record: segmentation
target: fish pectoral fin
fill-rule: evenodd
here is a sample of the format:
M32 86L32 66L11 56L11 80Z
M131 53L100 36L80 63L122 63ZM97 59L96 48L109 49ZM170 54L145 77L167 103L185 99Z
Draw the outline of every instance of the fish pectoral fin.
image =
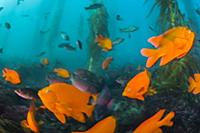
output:
M144 101L144 96L140 94L139 94L135 97L139 100Z
M187 40L180 38L175 38L174 43L174 44L178 49L182 49L186 46L187 42Z
M161 128L157 128L154 132L155 133L163 133L162 129Z
M141 87L138 91L139 94L143 95L149 90L145 87Z
M27 120L22 120L24 121L20 121L22 122L20 123L23 128L30 128L27 122Z
M169 126L169 127L173 126L173 122L172 119L174 118L175 114L175 112L172 112L168 113L166 117L165 117L160 121L158 123L159 127L164 126Z
M168 53L167 55L165 55L161 58L160 65L161 66L168 64L168 63L174 59L176 58L173 56L173 52Z

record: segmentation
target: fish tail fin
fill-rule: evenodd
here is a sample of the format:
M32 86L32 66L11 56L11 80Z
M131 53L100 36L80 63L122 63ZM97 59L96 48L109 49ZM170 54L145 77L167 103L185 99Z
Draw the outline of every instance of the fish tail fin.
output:
M23 128L29 128L29 126L26 120L22 120L21 123L20 123Z
M175 112L172 112L168 113L166 117L165 117L160 121L159 121L158 125L160 126L158 127L165 126L169 126L169 127L173 126L173 122L172 119L174 118L175 114Z
M95 41L95 42L99 42L103 39L103 35L99 34L101 35L97 35Z
M188 92L192 92L196 86L194 79L191 77L189 77L188 81L190 84L188 90Z
M141 54L146 57L148 57L146 64L146 67L150 67L154 65L160 57L159 55L158 57L157 50L155 49L150 49L144 48L141 50Z
M2 77L6 77L6 75L7 69L5 67L2 71Z

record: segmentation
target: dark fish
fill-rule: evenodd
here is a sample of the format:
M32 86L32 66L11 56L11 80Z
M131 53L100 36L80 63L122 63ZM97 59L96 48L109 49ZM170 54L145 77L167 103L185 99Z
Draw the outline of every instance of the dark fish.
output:
M110 90L106 87L104 87L104 88L100 93L97 100L96 106L94 112L94 117L96 121L97 119L97 121L101 119L107 115L108 115L107 113L109 112L110 108L112 105L112 101L113 101Z
M0 54L4 53L3 52L3 48L0 48Z
M49 84L58 83L62 83L67 82L62 79L55 77L55 75L49 75L46 77L46 81L47 80Z
M57 46L60 48L64 48L71 51L76 51L76 48L74 47L69 43L62 43Z
M20 5L22 1L23 3L24 1L24 0L17 0L17 5Z
M4 8L5 7L0 7L0 11L2 11Z
M101 91L97 100L97 105L107 106L111 100L112 98L110 90L106 87L103 87L105 88Z
M80 50L82 50L83 49L82 42L79 40L77 40L76 43Z
M195 10L198 15L200 15L200 7Z
M47 52L43 51L41 52L37 55L35 56L40 57L46 54L46 53Z
M119 14L117 15L116 16L116 20L121 21L123 20Z
M70 39L70 38L65 32L61 32L60 34L63 39L69 41Z
M70 79L73 85L80 90L84 92L89 92L95 94L99 92L102 89L101 85L102 87L102 80L98 80L101 78L99 78L93 73L87 70L83 69L80 69L76 70L73 74L72 72L71 77Z
M103 4L99 3L95 3L95 4L90 5L87 7L85 7L85 10L92 10L97 9L103 7Z
M37 96L37 91L34 90L30 88L25 88L21 89L18 89L14 91L16 94L22 98L26 99L27 100L35 100L39 99L38 94Z
M5 22L5 24L4 24L6 29L9 29L7 30L11 29L11 24L9 22Z

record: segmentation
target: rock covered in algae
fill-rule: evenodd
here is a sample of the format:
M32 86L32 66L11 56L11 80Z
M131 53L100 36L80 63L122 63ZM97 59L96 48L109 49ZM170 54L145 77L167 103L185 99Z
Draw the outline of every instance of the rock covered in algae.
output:
M0 117L0 133L24 133L24 132L19 124L20 123L17 123L13 121Z
M185 133L195 133L200 132L200 126L199 128L200 122L200 118L199 120L200 112L200 104L199 106L200 100L200 96L198 95L194 95L184 91L171 89L171 91L165 91L158 93L158 94L151 97L149 97L146 99L145 100L145 112L149 114L150 113L155 112L155 110L157 110L161 108L164 108L168 110L169 111L173 111L177 114L176 115L174 119L174 126L170 128L163 128L167 131L165 132L180 133L178 132Z
M118 122L117 130L115 131L120 132L122 132L130 130L135 124L139 124L136 122L143 118L143 114L144 110L143 106L138 102L134 100L129 101L127 100L115 99L113 102L112 108L111 110L113 111L113 115L117 118Z

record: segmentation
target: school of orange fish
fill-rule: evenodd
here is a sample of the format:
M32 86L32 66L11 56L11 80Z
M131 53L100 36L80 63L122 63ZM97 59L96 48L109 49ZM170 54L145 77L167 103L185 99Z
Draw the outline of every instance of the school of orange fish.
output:
M124 89L122 96L143 101L145 100L145 95L150 89L151 79L151 75L147 68L149 68L156 64L156 63L161 57L160 66L165 65L174 60L177 60L187 55L192 48L195 35L191 30L186 27L176 27L171 29L160 35L152 37L147 40L156 48L144 48L140 51L142 55L148 58L146 62L146 67L143 71L134 76L127 84ZM62 123L66 123L68 118L70 117L82 123L86 123L85 117L83 113L89 118L91 118L95 107L96 102L98 98L98 94L92 94L88 92L84 92L78 89L72 85L65 83L54 83L38 91L38 95L44 105L38 108L34 105L34 99L31 104L27 115L27 119L22 121L21 124L23 127L28 128L35 133L39 133L39 125L35 118L35 114L39 108L46 109L53 113L58 120ZM166 126L170 127L174 125L172 120L175 116L175 112L169 112L164 118L163 116L166 111L165 109L161 109L151 117L140 124L137 128L133 130L133 133L161 133L164 131L159 127ZM117 123L117 119L113 116L109 116L98 122L92 127L86 131L80 132L71 132L74 133L114 133L116 128ZM188 78L189 85L188 92L195 94L200 94L200 73L197 73ZM4 79L14 85L21 83L20 75L16 71L11 69L5 68L3 71L3 75ZM96 38L97 45L102 48L102 50L107 52L113 49L112 40L102 35L98 35ZM61 68L57 68L53 71L59 76L63 78L69 78L70 74L67 69ZM109 64L111 63L113 59L112 57L108 57L102 64L102 69L108 69ZM41 60L44 64L48 64L48 60L46 59ZM93 99L91 103L89 103L90 99Z

